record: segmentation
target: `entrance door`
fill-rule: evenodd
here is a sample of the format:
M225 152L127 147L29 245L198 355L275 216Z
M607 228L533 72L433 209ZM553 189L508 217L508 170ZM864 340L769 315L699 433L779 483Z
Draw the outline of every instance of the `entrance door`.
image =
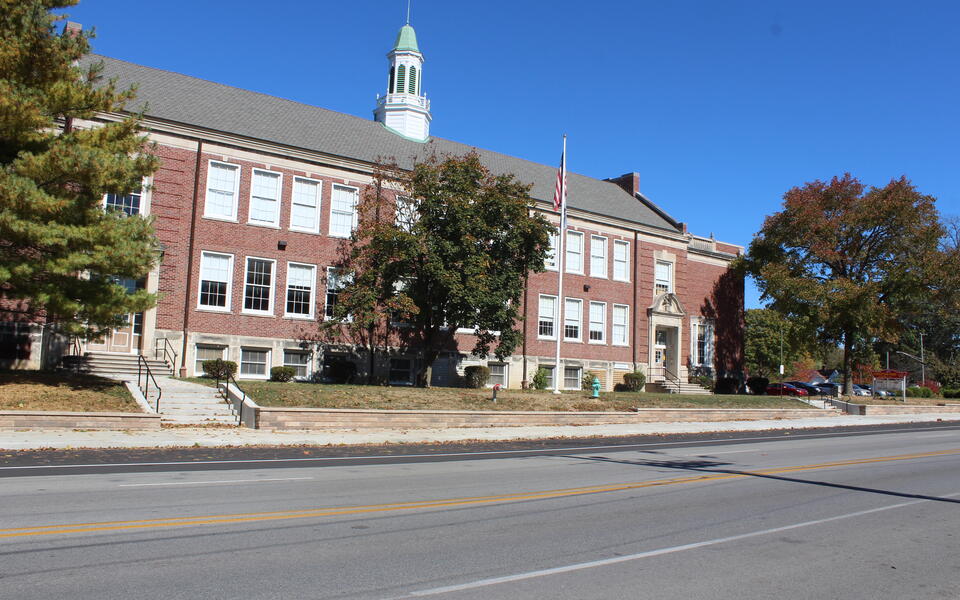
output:
M96 340L92 340L87 343L87 349L93 351L120 353L130 353L134 348L134 321L137 315L126 315L125 324L120 327L108 331L100 338Z

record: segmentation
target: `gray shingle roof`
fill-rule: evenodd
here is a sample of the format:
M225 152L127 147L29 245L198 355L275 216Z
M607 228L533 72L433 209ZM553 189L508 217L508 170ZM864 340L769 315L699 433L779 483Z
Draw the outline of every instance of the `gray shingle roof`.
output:
M104 56L90 55L83 62L104 61L104 77L116 79L120 90L137 83L137 100L127 107L138 112L146 104L148 116L168 121L372 163L383 157L394 157L400 165L409 168L416 159L435 152L439 155L461 155L471 150L477 151L485 165L494 173L514 173L519 180L533 184L532 197L552 202L557 168L435 137L427 144L407 140L387 130L377 122L325 109L159 69L142 66ZM675 232L676 227L650 207L615 184L569 172L568 179L568 199L571 207Z

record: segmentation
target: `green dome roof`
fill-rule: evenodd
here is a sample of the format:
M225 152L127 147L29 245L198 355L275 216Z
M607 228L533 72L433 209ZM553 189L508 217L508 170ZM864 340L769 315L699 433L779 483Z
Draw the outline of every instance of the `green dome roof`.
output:
M393 50L405 50L419 52L415 31L414 31L413 27L408 24L402 27L399 32Z

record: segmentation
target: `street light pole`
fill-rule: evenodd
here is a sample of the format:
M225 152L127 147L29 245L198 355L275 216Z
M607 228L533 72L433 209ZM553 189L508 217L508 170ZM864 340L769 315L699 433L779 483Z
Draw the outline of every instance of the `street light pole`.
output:
M920 355L921 371L921 386L925 385L926 380L925 375L925 364L924 353L923 332L920 332L920 349L921 351Z

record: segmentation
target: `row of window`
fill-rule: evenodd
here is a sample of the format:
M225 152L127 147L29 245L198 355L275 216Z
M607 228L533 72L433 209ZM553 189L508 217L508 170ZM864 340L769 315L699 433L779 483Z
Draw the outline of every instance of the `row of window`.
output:
M538 314L538 339L555 340L557 335L558 313L558 296L540 295ZM583 300L576 298L564 298L563 327L562 340L572 342L582 342ZM607 344L607 302L590 301L588 307L588 316L587 341L592 344ZM629 305L613 304L611 310L610 344L620 346L629 346Z
M241 347L239 373L241 378L268 378L271 366L271 351L267 349ZM294 377L298 379L308 379L312 373L311 366L311 355L308 351L283 350L283 366L292 367L295 373ZM203 362L208 360L225 359L226 346L221 346L197 344L195 351L195 375L203 375Z
M204 211L204 217L237 222L240 177L242 169L239 165L209 160ZM283 173L255 168L252 171L249 202L248 224L276 228L280 228L281 200ZM311 233L319 233L323 182L295 175L292 188L290 218L288 226L290 230ZM352 186L332 184L329 231L331 237L349 237L357 223L357 208L359 189Z
M198 308L228 312L232 311L232 287L235 255L204 251L201 254ZM242 312L251 314L274 315L276 270L277 260L255 257L245 257L245 267ZM296 318L313 318L316 299L316 265L287 261L286 282L284 300L284 316ZM332 316L341 285L334 268L328 266L327 275L326 316Z
M613 240L612 275L608 275L609 271L608 254L608 238L600 235L590 235L589 272L590 277L605 278L611 277L616 281L630 282L630 242L623 240ZM585 275L584 264L584 233L568 230L565 245L565 273ZM673 291L673 266L671 262L657 260L655 267L655 291L659 294ZM545 269L554 271L558 270L556 251L559 241L559 234L551 235L550 248L545 263Z

